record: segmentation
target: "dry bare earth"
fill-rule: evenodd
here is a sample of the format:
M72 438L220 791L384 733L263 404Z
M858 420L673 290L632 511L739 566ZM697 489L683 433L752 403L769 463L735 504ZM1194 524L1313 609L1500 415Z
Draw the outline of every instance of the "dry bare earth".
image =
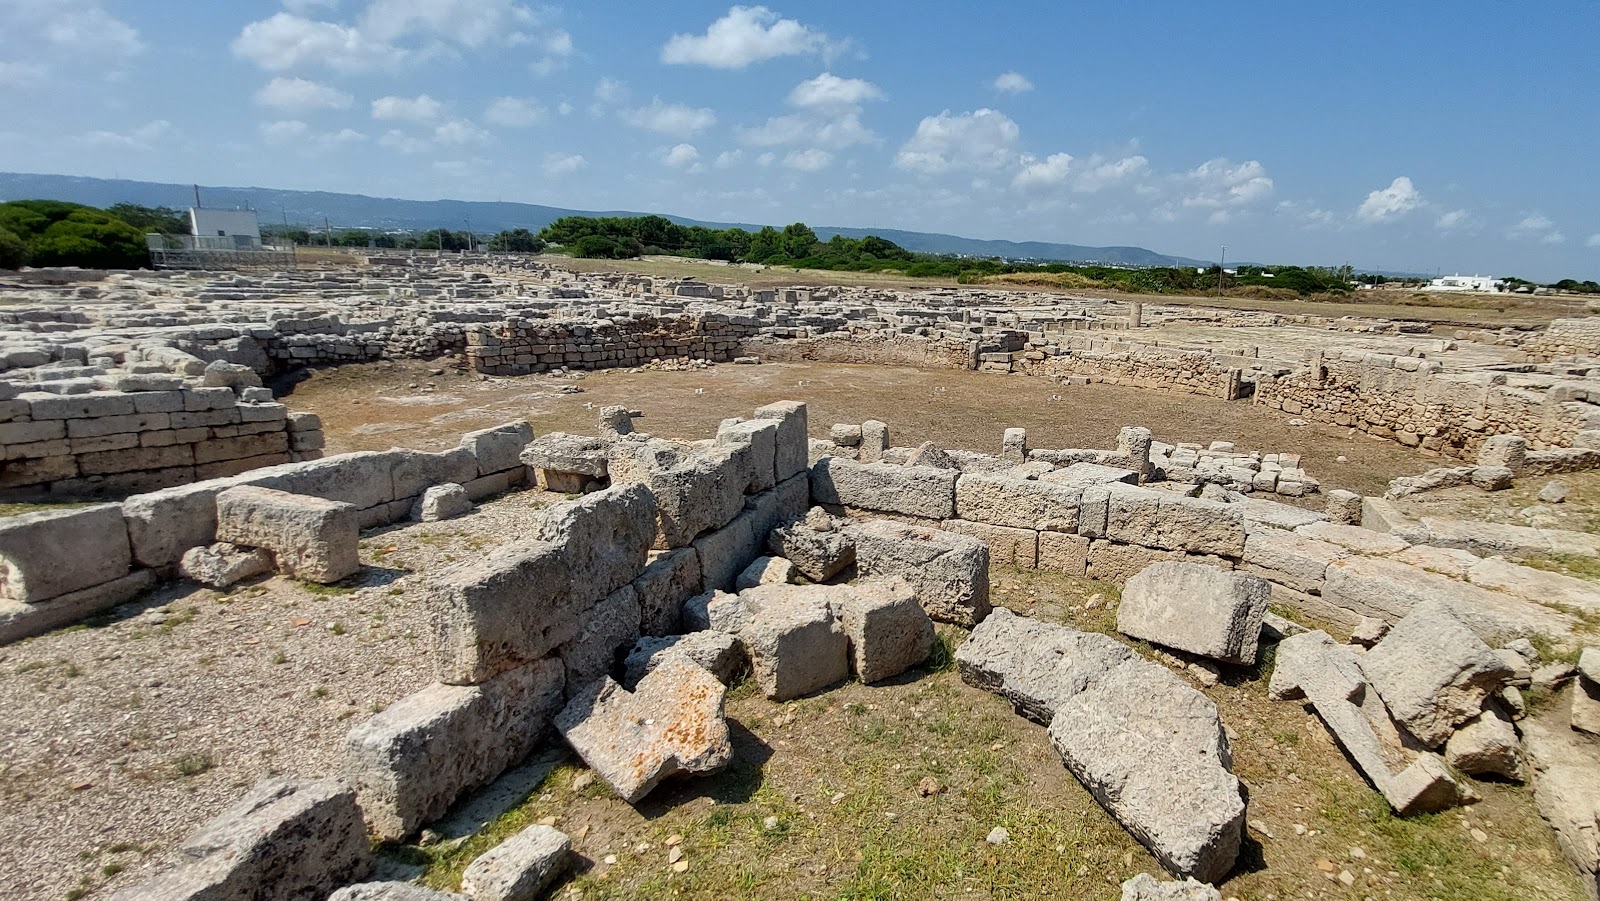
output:
M812 437L827 437L832 422L888 421L894 443L910 447L929 440L944 446L998 453L1003 428L1026 426L1033 447L1112 447L1119 427L1144 424L1163 442L1231 440L1242 450L1303 452L1305 468L1328 489L1339 487L1379 495L1391 478L1440 465L1436 457L1330 424L1288 425L1291 416L1243 402L1100 384L1070 387L1028 376L882 366L811 363L770 363L757 366L721 365L705 370L678 372L604 370L577 380L546 375L482 379L440 362L402 362L367 364L312 371L282 400L293 409L318 412L324 420L329 453L405 446L427 450L454 445L462 431L528 418L537 432L594 433L598 406L618 403L646 413L635 428L665 437L695 439L713 435L722 418L750 415L755 406L782 399L807 401ZM563 384L582 387L580 394L561 394Z
M0 896L10 901L47 901L86 889L96 898L150 872L181 839L268 774L315 777L336 773L339 746L349 727L432 679L422 574L521 533L518 523L550 497L531 491L507 497L464 519L369 534L362 542L363 571L349 585L328 589L275 578L224 595L189 583L175 584L92 625L70 628L0 649L0 834L7 836L6 864L0 871Z

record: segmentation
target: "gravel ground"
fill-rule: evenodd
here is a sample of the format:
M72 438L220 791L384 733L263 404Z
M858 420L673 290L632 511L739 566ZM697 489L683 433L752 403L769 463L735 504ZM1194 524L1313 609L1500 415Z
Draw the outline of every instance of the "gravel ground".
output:
M534 508L558 497L527 491L490 502L466 518L368 533L362 540L363 571L346 584L328 589L276 577L223 594L187 582L171 584L89 626L72 627L0 650L0 828L9 848L0 876L0 897L13 901L101 897L170 865L170 850L266 775L317 777L337 772L340 742L353 725L431 680L423 574L515 537Z

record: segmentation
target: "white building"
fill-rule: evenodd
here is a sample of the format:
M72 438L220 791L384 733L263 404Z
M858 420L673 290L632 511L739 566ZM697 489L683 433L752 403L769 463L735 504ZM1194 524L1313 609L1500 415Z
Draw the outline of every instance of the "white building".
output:
M1503 284L1500 280L1490 277L1476 275L1466 276L1456 275L1432 279L1425 290L1436 292L1473 292L1490 293L1503 290Z
M260 248L261 236L257 214L252 210L236 210L189 208L191 232L198 246L213 247Z

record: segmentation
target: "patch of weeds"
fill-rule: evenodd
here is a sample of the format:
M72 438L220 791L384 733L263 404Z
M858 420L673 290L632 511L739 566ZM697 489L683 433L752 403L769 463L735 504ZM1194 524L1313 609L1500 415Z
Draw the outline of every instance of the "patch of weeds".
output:
M105 852L111 854L117 854L135 852L142 852L145 848L136 844L124 842L118 842L106 847Z
M46 668L49 664L44 661L31 661L18 667L14 670L14 674L20 675Z
M84 887L78 887L70 890L64 895L65 901L78 901L88 894L88 889Z
M318 685L313 688L312 693L313 697L320 699L326 698L329 694L329 689L323 685Z
M941 626L936 628L934 649L923 667L931 673L940 673L954 670L956 666L955 650L965 638L965 634L954 627Z
M82 675L84 671L75 663L69 662L62 668L62 674L67 678L75 678Z
M342 622L335 621L329 630L332 634L337 636L346 634L346 629Z
M306 592L314 596L333 597L353 594L357 588L337 583L327 585L311 582L298 582L299 587Z
M190 778L204 773L216 767L215 761L209 753L193 753L179 758L173 765L176 773L179 777Z
M1582 648L1568 645L1556 645L1547 635L1537 633L1527 637L1538 653L1541 661L1546 663L1561 662L1576 665L1578 659L1581 654Z
M271 664L276 665L285 665L288 661L287 654L282 650L277 650L270 659Z
M125 867L120 864L114 863L104 865L99 872L103 877L108 878L112 877L124 871Z
M189 605L171 614L158 626L163 633L170 633L178 626L192 622L198 614L198 608Z
M142 697L137 691L129 696L128 709L133 710L138 710L143 708L143 701Z
M370 709L373 714L381 713L386 709L387 705L379 701L375 700L370 704Z
M754 679L746 678L740 681L729 690L726 697L726 702L731 703L757 697L760 690Z
M1581 555L1552 553L1547 555L1538 555L1526 558L1520 562L1528 567L1570 576L1591 581L1600 581L1600 559Z

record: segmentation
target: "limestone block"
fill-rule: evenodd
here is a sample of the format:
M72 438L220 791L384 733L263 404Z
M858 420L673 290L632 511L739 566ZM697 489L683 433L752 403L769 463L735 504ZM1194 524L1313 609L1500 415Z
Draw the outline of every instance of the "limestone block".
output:
M608 465L613 484L640 483L649 488L657 503L658 547L668 548L685 547L705 531L723 528L744 509L744 492L749 480L748 464L750 449L747 445L721 446L692 450L660 440L645 441L623 440L613 448Z
M520 458L522 451L534 438L533 429L527 421L519 420L496 427L467 433L460 438L459 446L469 449L478 461L478 477L522 466Z
M1182 881L1161 882L1148 874L1142 873L1122 883L1121 901L1222 901L1222 894L1211 885L1188 878Z
M1487 697L1512 675L1510 667L1441 603L1419 604L1363 657L1363 670L1397 722L1431 749L1443 745L1456 727L1479 714Z
M1326 513L1330 521L1337 524L1357 526L1361 525L1362 519L1363 502L1360 495L1343 489L1335 489L1327 493L1326 506Z
M342 769L345 778L355 787L370 828L380 838L401 839L444 814L458 798L489 783L539 745L562 701L564 680L561 661L548 659L507 671L479 686L432 685L404 698L353 729L345 740Z
M467 896L454 893L441 892L404 882L383 881L362 883L346 886L329 895L327 901L467 901Z
M318 898L349 882L365 877L372 868L372 858L355 791L333 780L311 782L272 777L259 782L244 797L186 839L178 851L181 862L175 869L115 893L112 901L209 901L226 898L277 899Z
M1527 441L1520 436L1507 434L1491 436L1481 445L1477 461L1480 467L1503 467L1515 473L1521 472L1526 467Z
M858 458L862 463L871 463L881 461L884 451L890 447L889 429L887 424L877 420L867 420L861 424L861 440L859 445Z
M446 483L426 489L413 507L412 518L421 522L433 522L454 518L471 512L474 506L465 488L457 483Z
M521 451L520 460L528 466L551 474L574 475L582 478L576 489L581 490L583 482L606 479L608 475L607 458L615 442L607 437L574 436L561 433L548 433L534 440ZM545 490L559 490L570 486L551 486Z
M1352 612L1358 616L1373 616L1395 623L1421 603L1435 601L1447 605L1457 618L1485 640L1496 643L1532 634L1561 635L1571 631L1573 621L1569 616L1514 597L1386 559L1354 556L1333 562L1328 568L1322 596L1332 605Z
M919 466L955 470L960 469L959 464L945 451L930 441L919 445L910 455L907 459L905 465L915 467Z
M830 610L825 588L814 588L802 596L797 588L792 604L761 606L739 634L750 655L753 676L766 697L777 702L804 696L841 682L848 676L848 641Z
M923 609L935 620L971 628L989 614L989 551L987 545L975 538L886 520L873 520L850 527L850 531L857 549L857 566L861 574L869 576L903 577L912 586Z
M472 684L522 664L536 661L578 635L581 617L588 606L571 601L571 573L564 548L554 544L531 541L500 546L481 559L456 563L439 573L432 586L429 608L432 617L439 680L452 684Z
M1186 556L1180 551L1164 551L1098 539L1091 541L1085 538L1089 545L1086 556L1086 574L1089 579L1122 584L1153 563L1165 560L1183 560Z
M1263 618L1271 595L1266 581L1258 576L1232 572L1188 562L1173 561L1154 563L1126 582L1117 614L1117 629L1127 635L1226 662L1248 665L1254 663Z
M757 419L778 421L774 459L775 479L780 482L806 471L809 467L808 452L808 412L806 403L793 401L779 401L756 408L754 414Z
M748 512L736 517L723 528L701 534L692 544L701 566L702 588L729 590L734 587L737 577L760 552L762 539L757 537L756 516Z
M746 458L750 474L748 483L743 488L744 493L756 493L772 488L776 481L774 477L774 464L779 423L772 420L725 421L718 430L715 440L718 445L730 446L747 445L750 451Z
M959 519L1015 528L1071 533L1077 531L1079 509L1083 493L1081 489L1049 481L1024 479L1002 474L966 474L961 476L956 485L956 509Z
M724 768L732 758L731 742L723 708L726 688L714 675L681 656L673 655L664 660L630 693L608 678L596 681L574 698L554 720L557 728L582 759L628 803L637 803L664 779L674 775L712 773Z
M147 569L134 569L123 577L91 587L60 595L41 603L32 604L0 599L0 645L37 635L73 623L133 599L153 587L156 582L155 572Z
M219 541L265 549L271 553L279 570L295 578L324 583L337 582L360 569L358 550L359 527L356 509L348 504L252 486L236 486L217 494L217 537Z
M526 828L472 861L461 874L461 889L475 901L536 901L553 882L563 874L570 862L571 841L567 835L549 826L535 824Z
M1521 745L1510 717L1491 700L1480 715L1468 721L1449 738L1445 747L1445 759L1450 765L1463 772L1477 776L1492 775L1515 779L1521 779Z
M543 510L527 527L528 538L563 546L571 579L572 600L580 604L590 604L626 585L643 571L655 533L656 504L651 492L640 484L616 486Z
M1132 649L1110 637L1096 633L1082 632L1016 615L1007 608L996 608L957 649L956 660L964 683L998 694L1010 702L1022 715L1048 726L1060 704L1118 665L1134 657Z
M242 581L271 573L273 569L273 560L267 552L259 548L247 548L228 543L217 543L212 545L193 548L186 552L180 561L179 570L182 575L213 588L224 589Z
M841 424L832 425L830 432L830 437L836 446L848 448L854 448L860 445L862 438L861 426L854 424Z
M835 519L820 508L813 508L804 520L780 526L770 532L767 539L767 547L771 552L791 561L799 573L814 582L825 582L855 563L855 546L844 527L845 521Z
M1091 539L1079 535L1042 530L1038 535L1037 568L1044 571L1061 573L1078 577L1086 576Z
M1084 488L1099 485L1118 483L1133 485L1139 484L1139 473L1134 470L1116 466L1109 466L1092 462L1078 462L1042 475L1040 480L1068 487Z
M892 678L926 661L933 650L935 639L934 625L919 604L910 586L901 578L839 587L830 593L830 602L848 641L852 668L860 682L870 684Z
M478 477L476 460L467 448L457 447L441 453L426 453L398 448L385 452L391 463L392 492L395 500L407 500L419 496L429 487L447 484L464 484Z
M1086 489L1084 496L1084 507L1091 505L1090 496L1105 492L1107 516L1104 537L1125 543L1167 550L1175 550L1237 558L1243 554L1246 535L1241 512L1230 509L1231 505L1144 489L1119 486L1106 489Z
M233 482L350 504L360 511L396 501L392 473L396 458L389 452L356 452L333 456L313 461L273 466L253 471Z
M602 406L598 412L598 430L602 436L619 436L633 433L632 415L627 407L618 405Z
M745 667L745 655L743 646L735 635L722 631L708 629L680 635L642 637L637 641L625 660L623 686L630 689L670 655L681 655L710 672L726 685L730 685Z
M1028 452L1028 442L1026 429L1020 428L1006 428L1003 434L1002 441L1002 457L1008 460L1019 463L1026 461Z
M939 525L943 531L972 536L985 542L989 549L991 564L1013 566L1024 569L1038 569L1038 549L1039 533L1029 529L1012 528L957 519L944 521Z
M565 664L567 697L574 696L591 682L609 674L615 666L619 652L631 646L639 638L641 615L637 594L631 585L625 585L596 604L583 615L579 633L573 640L562 646L558 653Z
M27 603L37 603L119 579L128 574L132 560L127 527L118 504L106 504L76 509L48 510L0 518L0 597Z
M735 591L741 591L765 584L785 584L794 582L794 565L788 560L781 557L757 557L736 578Z
M1570 727L1574 730L1593 735L1600 735L1600 683L1581 676L1573 680L1569 719Z
M866 510L894 513L936 520L954 518L958 471L924 467L908 467L884 462L858 463L837 457L825 457L811 468L811 493L818 503L848 506Z
M681 548L675 550L656 553L633 584L638 596L641 612L640 632L645 635L656 636L676 634L679 630L680 612L683 603L689 598L701 593L702 575L697 553L693 548Z
M1328 565L1334 561L1349 556L1349 552L1341 547L1280 529L1265 528L1253 531L1247 536L1242 561L1245 569L1298 591L1312 593L1321 591Z

